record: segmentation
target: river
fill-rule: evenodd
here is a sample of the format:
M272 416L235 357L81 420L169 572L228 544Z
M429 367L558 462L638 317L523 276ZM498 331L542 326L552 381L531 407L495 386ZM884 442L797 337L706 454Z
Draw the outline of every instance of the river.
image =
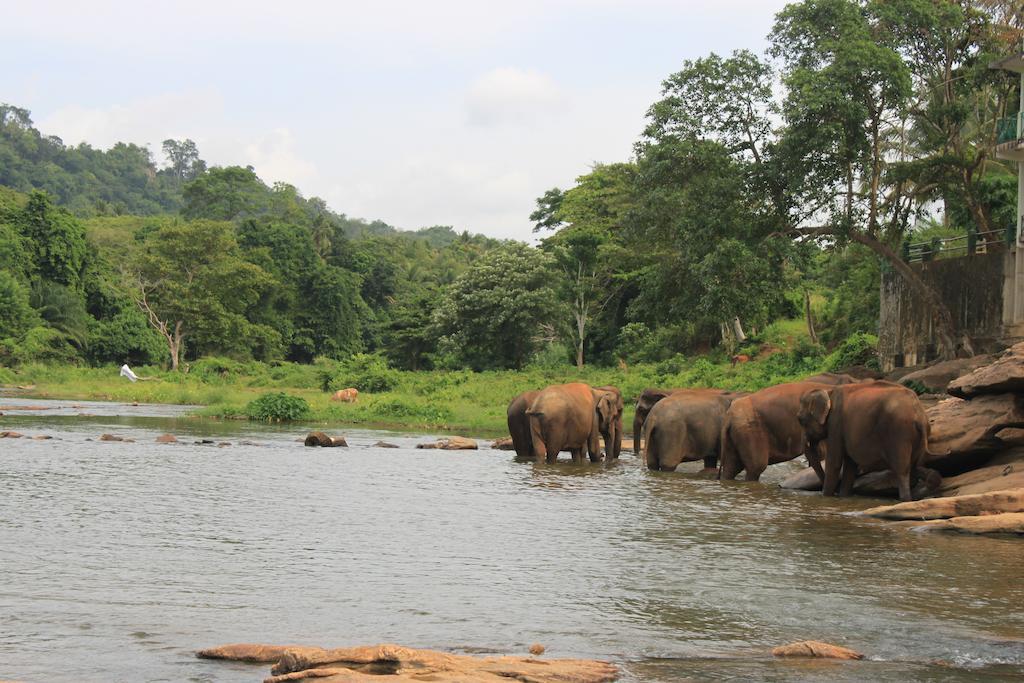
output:
M458 652L524 654L532 642L544 643L548 657L596 657L619 663L627 681L742 680L998 681L1024 678L1024 544L1013 538L981 538L918 533L851 514L870 502L783 491L772 485L790 468L771 467L763 484L722 483L690 473L649 473L628 453L617 464L517 464L508 452L415 450L428 436L345 429L350 449L304 449L302 426L275 427L184 418L179 407L24 401L59 408L2 415L0 429L54 436L53 440L0 439L0 677L25 681L260 681L268 667L198 660L193 651L232 641L340 646L391 642ZM852 647L869 655L861 662L773 661L767 652L774 646L810 637ZM162 432L174 432L183 443L159 446L153 439ZM132 443L96 441L104 431L136 440ZM396 450L371 446L380 439L400 445Z

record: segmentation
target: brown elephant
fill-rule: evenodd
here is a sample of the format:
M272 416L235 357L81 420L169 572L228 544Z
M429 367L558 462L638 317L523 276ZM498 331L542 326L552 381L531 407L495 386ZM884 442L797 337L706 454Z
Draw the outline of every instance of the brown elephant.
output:
M608 392L614 395L613 403L613 414L607 418L607 435L599 428L605 440L605 452L608 459L617 459L621 453L623 428L622 419L624 411L624 402L622 394L618 387L608 386L597 387L598 391Z
M836 386L857 383L862 381L850 375L842 373L833 373L825 372L805 378L799 381L808 382L814 382Z
M666 389L648 388L643 390L637 399L633 424L633 452L639 458L643 456L643 450L642 446L645 438L643 431L643 426L647 417L656 404L667 397L680 392L705 391L729 396L733 399L747 394L743 392L731 392L719 389L702 389L682 388Z
M717 468L723 420L730 405L740 394L708 389L676 390L659 402L652 408L643 425L644 440L647 444L646 465L650 470L674 471L680 463L703 459L705 468Z
M817 382L794 382L769 387L732 401L722 424L719 477L724 480L735 479L740 472L746 470L746 481L757 481L768 465L791 460L802 454L807 454L809 463L815 470L820 478L824 478L819 454L808 451L804 430L798 419L801 397L809 391L816 389L831 389L834 385Z
M826 444L826 465L823 480L823 495L835 495L841 478L840 495L849 495L858 474L889 469L896 477L900 499L904 501L912 500L911 477L921 475L930 478L936 474L921 465L928 452L929 420L915 392L903 386L885 381L869 381L827 389L818 387L805 392L801 398L798 419L810 444L815 445L822 441Z
M526 412L530 425L533 448L538 462L545 460L553 463L561 450L570 450L574 462L581 462L585 450L593 462L601 459L600 436L604 436L606 445L613 445L612 428L615 411L615 396L613 392L595 389L584 383L571 383L560 385L552 385L539 392Z
M507 424L517 458L529 458L534 457L529 421L526 412L530 405L540 392L536 391L528 391L520 394L513 399L507 410Z

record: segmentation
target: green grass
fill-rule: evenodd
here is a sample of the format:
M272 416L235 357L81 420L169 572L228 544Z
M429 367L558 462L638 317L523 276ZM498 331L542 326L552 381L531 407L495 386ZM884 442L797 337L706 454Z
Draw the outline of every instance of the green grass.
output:
M326 360L311 364L243 362L211 357L193 362L188 373L171 373L156 367L135 367L137 375L153 379L132 383L120 376L117 365L97 368L33 364L14 369L0 367L0 385L35 385L31 397L197 405L197 415L221 419L245 419L247 406L262 395L281 391L309 402L312 425L357 425L455 431L495 436L505 432L506 408L511 399L522 391L572 381L619 386L627 402L627 423L632 421L632 402L647 387L713 387L750 391L824 371L828 359L821 348L809 345L802 319L773 322L740 351L751 355L753 361L733 366L722 349L701 357L676 356L665 361L614 368L558 366L530 367L521 371L443 371L411 372L393 371L395 382L390 391L361 393L356 404L332 402L324 386L346 386L346 365Z

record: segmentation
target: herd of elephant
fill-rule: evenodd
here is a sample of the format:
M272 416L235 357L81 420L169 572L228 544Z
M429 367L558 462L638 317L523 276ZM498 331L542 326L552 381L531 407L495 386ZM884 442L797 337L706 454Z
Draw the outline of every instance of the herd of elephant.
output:
M776 385L751 393L711 389L645 389L637 399L633 426L634 452L652 470L673 471L683 462L703 460L706 468L715 468L720 479L733 480L743 471L747 481L757 481L768 466L805 455L823 483L824 495L849 495L859 474L888 469L894 474L901 500L912 500L912 481L923 476L933 483L939 475L922 466L928 451L929 421L916 394L905 386L881 380L858 380L848 375L825 373L800 381ZM569 383L521 393L508 405L508 427L518 458L554 462L562 451L570 451L574 463L582 462L585 451L592 461L619 458L622 444L623 395L613 386L593 387L583 383Z

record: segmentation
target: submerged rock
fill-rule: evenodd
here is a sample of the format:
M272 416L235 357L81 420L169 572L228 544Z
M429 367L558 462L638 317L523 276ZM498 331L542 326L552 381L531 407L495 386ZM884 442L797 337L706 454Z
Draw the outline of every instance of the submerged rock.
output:
M0 433L0 438L22 438L23 436L22 434L14 431L4 431Z
M163 434L155 438L156 443L178 443L178 439L173 435L168 433L169 434Z
M37 435L31 438L34 440L50 440L54 438L50 435Z
M276 663L265 683L283 683L287 681L305 681L309 683L386 683L390 681L433 681L441 683L499 683L515 680L536 683L604 683L617 680L618 668L605 661L567 659L541 660L530 657L479 657L408 648L390 644L361 647L330 649L294 646L280 646L242 643L226 645L197 652L197 657L257 663ZM533 644L529 651L539 654L544 651L543 645Z
M864 655L851 649L818 641L801 641L777 647L772 650L772 655L776 657L808 657L853 660L863 659Z
M379 441L375 443L370 447L393 449L401 447L397 445L387 442L381 441Z
M100 436L98 440L108 442L119 442L134 443L134 439L127 438L112 434L105 433Z
M315 431L308 434L304 441L304 445L308 447L347 447L348 445L344 437L333 437L319 431Z
M511 437L505 437L494 440L492 443L491 446L492 449L503 450L514 450L514 445Z
M537 656L542 655L546 650L545 646L539 643L534 643L529 647L529 651L531 655Z
M458 436L444 438L432 443L427 443L417 444L416 449L422 449L462 450L474 450L478 449L478 445L476 441L469 438Z

